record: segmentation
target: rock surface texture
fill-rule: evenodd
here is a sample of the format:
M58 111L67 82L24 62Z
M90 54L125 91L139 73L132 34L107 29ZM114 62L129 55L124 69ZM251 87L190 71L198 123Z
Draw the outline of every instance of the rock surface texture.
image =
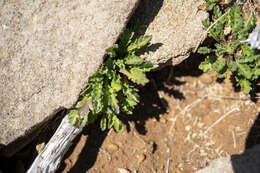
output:
M7 145L26 136L36 127L52 117L57 111L63 108L70 108L76 101L80 92L86 85L88 81L88 77L96 71L102 62L105 50L113 45L122 31L135 8L140 0L109 0L85 1L79 0L67 1L47 0L27 1L5 0L0 2L0 109L0 132L0 145ZM188 57L203 39L202 21L208 17L207 13L197 8L203 1L185 0L142 0L136 14L137 18L145 19L147 26L143 34L152 35L151 46L147 47L149 51L142 58L157 64L170 63L174 65L179 63ZM23 141L19 147L26 145Z
M137 10L136 15L140 18L138 19L144 20L146 25L148 25L147 29L143 32L147 35L152 35L151 46L148 53L146 53L143 57L147 60L157 64L164 63L175 65L178 64L188 57L195 49L202 40L203 42L205 35L203 29L202 21L206 19L209 15L204 11L200 10L199 6L204 2L201 0L142 0Z
M88 81L88 77L95 72L102 62L106 49L112 46L119 36L137 5L139 0L126 0L122 1L114 0L99 0L95 1L85 0L62 1L54 0L47 1L45 0L29 1L5 0L0 2L0 101L0 145L7 145L29 133L32 128L40 124L48 119L62 108L70 108L77 100L80 92L86 85Z
M221 158L211 161L209 165L205 168L196 172L197 173L259 173L260 169L260 145L258 145L254 147L254 148L246 150L243 154L239 155L232 155L228 157Z

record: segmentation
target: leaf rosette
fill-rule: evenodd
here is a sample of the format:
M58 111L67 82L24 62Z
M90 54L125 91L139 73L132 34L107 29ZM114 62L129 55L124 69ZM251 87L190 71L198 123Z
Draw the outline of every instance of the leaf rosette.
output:
M134 107L138 104L139 100L138 90L135 84L144 85L149 81L144 72L148 72L157 67L157 65L152 64L149 62L145 61L136 55L140 50L148 44L151 39L151 36L144 36L134 39L134 32L127 28L124 33L121 35L117 44L107 50L104 63L97 72L90 77L87 88L83 91L77 104L70 112L70 120L71 124L76 125L83 126L87 123L92 123L99 119L100 119L100 126L101 130L113 128L118 132L122 132L124 128L123 122L119 119L118 115L121 113L128 114L132 114ZM83 108L88 106L88 110Z
M239 5L235 4L231 7L221 10L219 6L217 5L218 1L211 0L207 3L211 5L212 15L212 19L208 19L203 22L204 27L208 32L208 36L215 40L215 45L212 47L201 47L198 49L198 53L207 55L206 56L205 60L200 64L199 68L205 72L211 70L215 70L218 74L218 78L225 78L230 71L233 74L237 83L242 89L243 92L247 94L252 90L252 82L259 79L260 73L260 51L255 49L251 49L245 41L249 34L252 32L256 25L256 19L252 11L247 19L243 18Z

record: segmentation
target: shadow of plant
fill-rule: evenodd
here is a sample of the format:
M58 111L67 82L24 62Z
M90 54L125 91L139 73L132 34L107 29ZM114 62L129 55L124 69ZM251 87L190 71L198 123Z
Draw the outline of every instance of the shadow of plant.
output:
M126 126L126 131L131 132L130 123L133 123L135 128L140 135L146 135L147 131L146 127L146 123L148 119L154 118L158 121L160 121L160 115L167 112L168 105L166 101L158 96L158 90L161 90L177 99L185 100L185 96L179 91L174 89L174 85L182 85L186 83L176 79L176 77L187 76L198 76L202 74L200 70L197 69L197 65L199 64L201 60L198 56L194 54L190 58L186 60L182 63L174 67L169 66L161 70L148 73L148 78L150 79L150 83L149 83L143 87L139 88L140 92L140 102L134 111L133 115L126 115L122 114L118 117L123 121ZM98 154L101 147L109 132L107 131L102 132L99 127L99 124L95 123L87 126L82 133L88 137L79 155L75 164L70 170L70 172L74 173L84 173L90 169L95 163L97 159ZM67 158L73 152L72 148L73 149L79 141L81 137L77 137L73 142L71 148L64 158ZM168 76L171 70L173 67L173 77L168 81ZM64 162L58 172L60 172L65 169L66 165ZM165 84L172 86L171 88L166 86ZM153 146L156 150L157 146Z

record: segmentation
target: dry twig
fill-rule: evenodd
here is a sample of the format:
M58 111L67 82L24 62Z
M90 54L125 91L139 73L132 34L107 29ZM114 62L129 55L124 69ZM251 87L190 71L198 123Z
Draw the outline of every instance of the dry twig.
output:
M222 116L209 127L208 128L204 133L205 134L206 133L219 123L229 115L233 112L235 111L239 111L241 109L238 108L234 108Z

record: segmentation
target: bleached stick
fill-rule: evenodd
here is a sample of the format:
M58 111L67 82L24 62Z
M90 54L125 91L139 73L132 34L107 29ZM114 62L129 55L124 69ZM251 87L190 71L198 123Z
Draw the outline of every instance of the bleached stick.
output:
M231 131L233 140L234 148L236 148L236 139L234 131L232 129L232 133Z
M219 123L230 114L235 111L239 111L241 109L237 108L235 108L231 110L225 114L212 124L204 133L205 134L211 129Z
M69 114L67 114L63 119L60 125L53 136L52 137L45 147L39 154L34 161L27 173L53 173L57 170L62 159L65 154L69 148L74 138L82 131L82 127L77 127L70 124L69 119Z
M166 165L166 173L169 173L169 171L170 159L168 157Z

